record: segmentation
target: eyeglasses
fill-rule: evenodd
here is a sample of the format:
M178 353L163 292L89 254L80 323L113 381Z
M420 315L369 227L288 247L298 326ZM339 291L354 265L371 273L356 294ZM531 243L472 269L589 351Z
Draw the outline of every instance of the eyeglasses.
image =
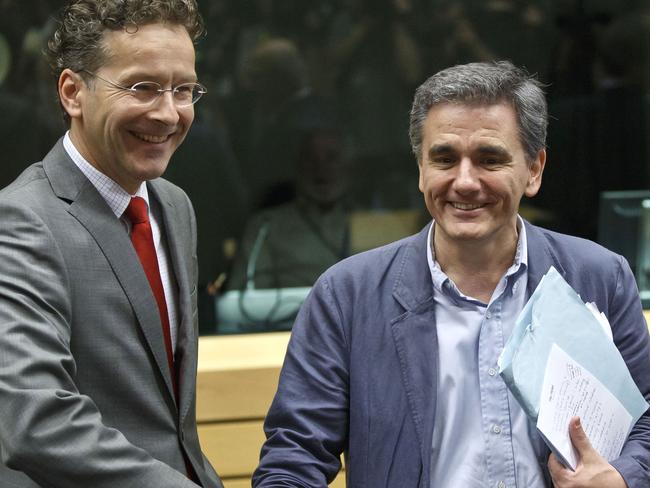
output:
M190 82L181 84L171 88L163 88L159 83L151 81L144 81L138 82L128 87L115 83L87 70L82 70L86 73L101 80L110 85L118 89L129 92L135 99L139 103L145 105L151 104L161 96L164 92L171 92L176 106L180 108L190 106L197 102L207 91L205 87L199 83Z

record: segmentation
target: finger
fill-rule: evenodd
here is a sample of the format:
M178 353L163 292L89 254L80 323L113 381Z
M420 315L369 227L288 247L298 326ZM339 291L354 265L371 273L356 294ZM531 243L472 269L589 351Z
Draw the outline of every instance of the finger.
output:
M554 473L558 473L563 469L565 469L554 453L551 453L548 460L547 465L548 469L552 476Z
M552 453L549 457L547 464L550 476L553 482L553 486L559 487L562 486L568 475L567 473L568 469L560 462L556 455Z
M597 454L593 448L587 436L582 427L579 417L574 417L570 420L569 427L569 433L573 445L578 452L581 461L584 463L586 459L591 457L593 454Z

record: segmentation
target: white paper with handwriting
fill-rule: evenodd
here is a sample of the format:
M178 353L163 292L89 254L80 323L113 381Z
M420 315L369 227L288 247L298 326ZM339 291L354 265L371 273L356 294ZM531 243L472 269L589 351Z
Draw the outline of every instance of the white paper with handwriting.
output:
M569 435L569 422L572 416L579 416L584 430L593 446L606 460L610 461L618 457L629 432L633 425L633 418L619 400L594 376L574 360L556 344L553 344L547 362L542 391L537 427L551 448L565 465L575 470L579 457L571 442Z

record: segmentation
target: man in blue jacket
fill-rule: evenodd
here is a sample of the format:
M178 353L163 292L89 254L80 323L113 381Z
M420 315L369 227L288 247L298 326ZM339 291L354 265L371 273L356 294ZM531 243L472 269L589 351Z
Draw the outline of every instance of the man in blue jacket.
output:
M647 411L633 428L619 458L608 463L591 446L577 419L571 421L570 434L581 460L575 473L565 468L550 453L497 373L497 359L520 311L548 268L553 265L587 302L595 302L611 323L613 338L642 394L650 401L650 342L634 278L625 259L591 242L541 229L523 220L517 213L522 196L534 196L540 188L546 158L545 145L547 121L546 101L538 81L508 62L464 64L438 72L417 89L411 113L410 138L419 166L419 186L433 221L417 235L340 262L320 277L296 320L276 395L265 424L267 438L253 482L254 487L325 487L339 473L341 452L346 454L347 487L434 488L650 487L650 415Z

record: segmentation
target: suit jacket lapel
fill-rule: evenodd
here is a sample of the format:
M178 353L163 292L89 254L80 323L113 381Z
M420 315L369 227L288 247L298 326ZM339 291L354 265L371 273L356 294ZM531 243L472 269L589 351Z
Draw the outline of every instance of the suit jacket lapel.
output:
M179 402L179 410L181 423L189 408L194 395L194 376L197 364L197 338L194 330L192 305L190 295L191 290L195 286L188 273L189 266L187 252L188 245L182 241L189 238L183 231L179 223L188 218L173 202L168 196L160 182L154 180L147 183L152 195L159 201L163 220L163 230L165 234L170 258L178 287L178 298L179 315L175 356L176 367L178 372Z
M566 272L557 256L553 247L548 243L544 234L539 229L528 222L524 221L528 246L528 285L527 283L528 296L532 295L539 283L541 279L548 271L550 266L554 266L561 275L565 278Z
M423 465L423 477L428 480L430 468L431 442L433 433L437 388L438 360L437 350L438 346L434 312L433 291L426 254L428 225L407 248L402 259L401 272L397 279L394 287L393 296L406 311L393 319L391 323L392 333L400 363L402 380L417 433Z
M70 202L68 212L78 220L92 236L110 264L131 305L149 348L163 377L169 393L174 398L172 382L162 335L162 328L156 302L136 253L123 226L91 183L72 162L59 141L43 162L44 169L58 197Z

